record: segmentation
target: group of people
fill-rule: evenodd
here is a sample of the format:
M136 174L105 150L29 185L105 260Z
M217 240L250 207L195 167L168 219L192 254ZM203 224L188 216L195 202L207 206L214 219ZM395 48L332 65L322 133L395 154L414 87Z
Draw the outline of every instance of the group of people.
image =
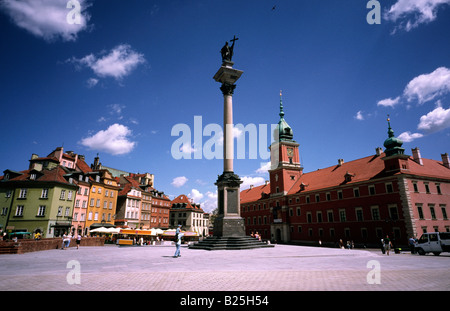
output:
M355 246L353 240L351 241L347 241L345 245L342 239L340 239L339 242L339 248L343 249L347 248L345 249L353 249ZM321 241L319 243L321 246Z
M251 237L258 239L260 242L261 240L261 236L257 231L256 233L252 232L251 235Z
M64 233L62 238L63 238L62 246L61 249L69 248L69 247L72 237L71 235L66 235L68 234ZM81 243L81 238L82 238L80 234L78 234L76 240L77 249L79 249L79 247Z

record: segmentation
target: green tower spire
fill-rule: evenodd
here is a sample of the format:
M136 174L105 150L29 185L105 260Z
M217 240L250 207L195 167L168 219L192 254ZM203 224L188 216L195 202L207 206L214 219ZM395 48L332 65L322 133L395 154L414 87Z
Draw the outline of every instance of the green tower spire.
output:
M280 120L278 124L278 129L279 141L292 141L293 139L293 132L291 128L284 119L285 114L283 110L282 93L282 91L280 91L280 110L279 117L280 115Z
M394 136L394 132L391 127L390 122L390 118L388 114L388 120L387 118L388 124L388 139L385 140L384 144L386 156L401 155L403 155L405 150L404 148L401 148L403 144L403 141L399 139Z

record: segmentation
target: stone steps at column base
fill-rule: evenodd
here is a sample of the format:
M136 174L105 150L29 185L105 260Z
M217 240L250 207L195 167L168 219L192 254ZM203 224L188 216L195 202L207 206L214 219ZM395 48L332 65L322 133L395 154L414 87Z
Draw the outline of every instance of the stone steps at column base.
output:
M254 238L247 236L241 237L209 237L203 240L189 246L190 249L216 250L239 250L250 249L271 247L275 247L275 245L260 241Z

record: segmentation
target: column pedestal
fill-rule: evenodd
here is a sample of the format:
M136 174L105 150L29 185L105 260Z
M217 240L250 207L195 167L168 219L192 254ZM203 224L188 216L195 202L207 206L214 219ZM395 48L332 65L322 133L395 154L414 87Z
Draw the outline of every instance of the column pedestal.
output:
M242 182L238 176L232 172L225 172L220 176L215 184L218 188L218 215L215 219L213 232L215 237L236 237L245 236L245 221L240 215L240 185Z

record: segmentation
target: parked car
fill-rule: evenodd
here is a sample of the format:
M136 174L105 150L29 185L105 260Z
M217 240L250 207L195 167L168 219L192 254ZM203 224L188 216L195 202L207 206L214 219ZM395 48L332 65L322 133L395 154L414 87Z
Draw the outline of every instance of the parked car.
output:
M424 255L428 253L432 253L437 256L442 252L450 252L450 232L433 232L431 233L424 233L420 238L415 245L415 250L420 255Z

